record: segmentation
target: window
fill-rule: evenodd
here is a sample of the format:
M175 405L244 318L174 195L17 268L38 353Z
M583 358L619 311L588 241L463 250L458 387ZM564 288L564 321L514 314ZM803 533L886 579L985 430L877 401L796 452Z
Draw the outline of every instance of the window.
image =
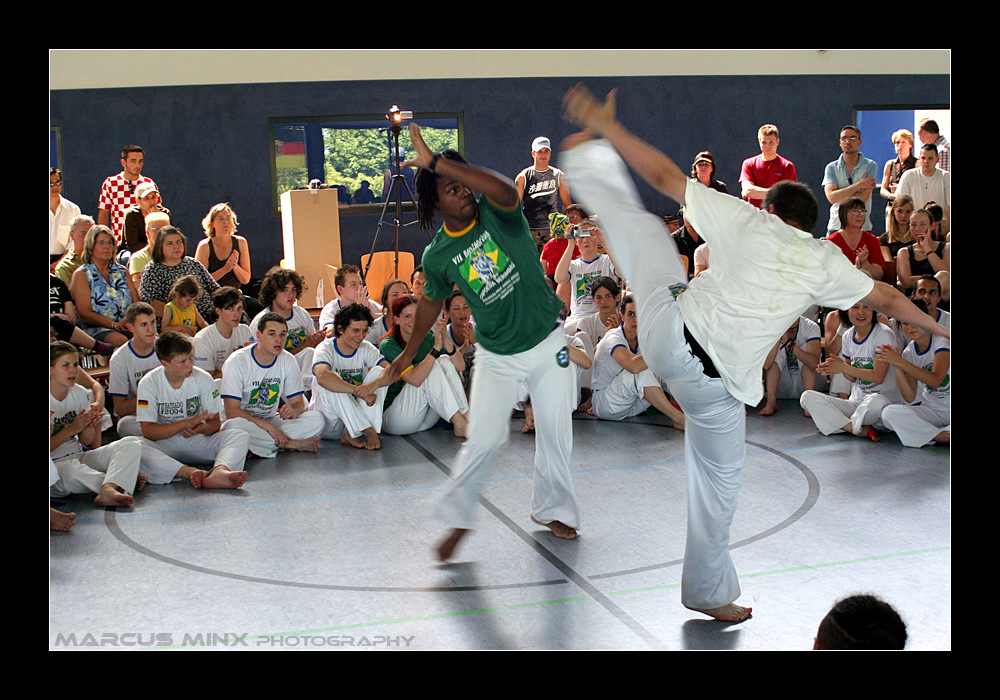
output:
M338 189L343 214L380 212L391 181L389 176L396 174L396 164L390 160L396 139L387 116L371 114L308 118L271 118L270 129L273 146L271 157L275 217L280 215L280 195L288 190L308 187L311 180L315 180ZM464 152L463 114L459 113L416 113L411 120L406 120L398 134L398 144L405 154L403 160L413 156L413 150L409 138L408 125L411 121L419 124L424 141L436 152L449 148ZM407 188L399 181L400 197L406 208L413 208ZM412 191L412 177L405 178Z

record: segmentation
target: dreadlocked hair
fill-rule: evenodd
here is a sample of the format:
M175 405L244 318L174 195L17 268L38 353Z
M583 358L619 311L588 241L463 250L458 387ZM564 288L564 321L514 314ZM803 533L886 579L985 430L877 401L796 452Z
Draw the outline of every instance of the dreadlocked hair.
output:
M438 175L428 170L422 168L417 171L414 181L417 191L417 202L418 224L420 229L426 231L432 231L434 227L434 219L438 201L437 188ZM464 164L468 164L467 160L457 151L453 149L448 149L440 153L440 157L446 159Z

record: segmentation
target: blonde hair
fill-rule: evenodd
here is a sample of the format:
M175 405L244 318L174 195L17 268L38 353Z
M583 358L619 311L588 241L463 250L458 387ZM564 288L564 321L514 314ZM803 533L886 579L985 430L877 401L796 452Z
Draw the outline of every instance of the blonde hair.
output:
M235 233L238 225L237 215L227 203L218 203L212 207L202 221L202 225L206 236L210 238L215 236L214 226L213 226L215 218L224 211L228 210L231 216L233 227L232 233Z

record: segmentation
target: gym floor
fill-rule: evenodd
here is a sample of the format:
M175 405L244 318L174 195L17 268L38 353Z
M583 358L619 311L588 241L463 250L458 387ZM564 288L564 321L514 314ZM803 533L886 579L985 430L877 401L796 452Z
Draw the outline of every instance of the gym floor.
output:
M74 496L55 506L78 515L70 532L50 534L49 638L52 649L129 648L502 650L809 650L821 618L839 598L858 592L874 593L894 605L908 626L907 650L951 649L951 538L950 451L948 447L905 448L889 433L878 443L846 435L823 437L794 401L780 401L778 414L765 418L748 409L747 460L730 544L744 593L737 603L754 608L753 617L741 624L722 623L683 608L679 591L686 513L682 435L659 413L612 424L575 414L573 466L583 523L578 540L560 540L529 519L534 440L513 417L509 445L495 465L481 500L479 527L462 541L452 564L437 564L431 551L446 530L429 517L430 506L448 475L460 444L449 429L440 427L407 437L382 436L382 449L372 453L324 441L316 454L282 452L275 460L248 459L248 484L236 491L195 490L186 482L146 487L127 509L97 509L89 496Z

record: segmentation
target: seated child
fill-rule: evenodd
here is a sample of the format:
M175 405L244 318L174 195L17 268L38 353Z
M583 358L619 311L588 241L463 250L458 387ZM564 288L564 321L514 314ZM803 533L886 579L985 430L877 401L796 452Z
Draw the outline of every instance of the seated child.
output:
M201 286L193 275L184 275L175 282L170 292L170 299L164 307L161 329L165 331L172 331L181 332L193 337L200 330L208 326L194 304L201 294Z

